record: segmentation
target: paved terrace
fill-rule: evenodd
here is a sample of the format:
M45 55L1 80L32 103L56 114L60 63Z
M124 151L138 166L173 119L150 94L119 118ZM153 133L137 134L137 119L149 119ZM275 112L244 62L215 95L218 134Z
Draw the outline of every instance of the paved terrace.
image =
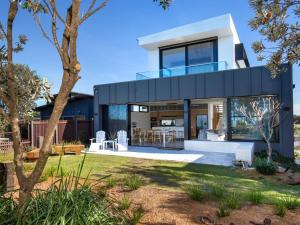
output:
M226 166L232 166L232 162L235 158L235 154L229 153L220 153L200 151L182 150L164 150L153 147L143 147L129 146L129 150L126 152L119 152L111 150L102 150L95 152L87 152L90 154L97 154L121 156L146 159L163 160L192 163L201 164L217 165Z

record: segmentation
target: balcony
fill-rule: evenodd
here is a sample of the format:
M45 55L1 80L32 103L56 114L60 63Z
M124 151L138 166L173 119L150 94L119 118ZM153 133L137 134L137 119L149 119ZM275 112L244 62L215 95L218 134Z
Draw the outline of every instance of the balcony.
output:
M155 71L149 71L136 73L136 80L141 80L157 78L162 77L170 77L188 75L204 73L220 71L226 70L228 69L228 65L226 61L221 61L219 62L215 62L202 64L198 64L189 66L185 66L175 67L157 70Z

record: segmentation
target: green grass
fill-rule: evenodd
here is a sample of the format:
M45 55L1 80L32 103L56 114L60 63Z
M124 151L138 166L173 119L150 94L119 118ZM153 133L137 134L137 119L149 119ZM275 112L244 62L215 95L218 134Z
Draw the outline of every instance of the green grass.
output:
M204 199L206 194L205 191L204 191L202 186L194 184L190 184L188 185L184 188L184 189L187 194L192 200L199 201L203 201Z
M13 152L11 151L7 153L0 153L0 164L2 162L13 161Z
M118 209L122 210L126 210L129 209L132 203L129 197L127 196L129 195L125 195L119 200L118 205Z
M122 180L125 174L135 174L143 178L148 184L158 186L165 189L178 191L182 191L182 186L192 183L197 183L207 187L211 185L216 185L223 184L229 192L238 192L242 194L246 194L252 190L260 191L264 197L264 202L269 203L274 203L286 195L283 193L288 193L293 197L299 197L300 193L299 187L281 184L275 181L272 181L266 177L260 175L254 171L243 171L239 169L230 168L226 167L176 162L138 159L125 157L101 155L95 155L87 154L86 161L82 173L83 177L87 176L91 169L90 178L99 179L107 175L111 175L118 180ZM61 164L66 173L76 170L84 155L78 156L63 156ZM56 156L48 158L47 169L57 165L60 157ZM34 163L26 163L25 166L27 171L34 167Z

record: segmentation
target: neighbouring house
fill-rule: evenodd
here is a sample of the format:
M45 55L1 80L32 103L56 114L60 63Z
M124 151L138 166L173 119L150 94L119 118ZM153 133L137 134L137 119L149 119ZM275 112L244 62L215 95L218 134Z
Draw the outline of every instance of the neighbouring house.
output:
M84 143L88 143L90 138L93 136L93 96L91 95L81 93L71 92L69 95L68 101L61 116L60 120L57 126L55 133L54 143L59 143L73 141L80 141ZM30 127L30 137L32 145L37 147L41 146L44 134L50 117L52 112L56 96L55 94L51 103L37 107L36 110L39 114L39 119L31 122Z
M93 118L93 97L92 95L74 92L71 92L69 95L68 101L66 106L61 116L62 121L63 120L71 120L76 119L74 118L88 120ZM37 107L36 110L39 112L40 116L39 116L41 120L48 120L50 117L53 109L54 103L54 101L57 95L53 95L53 100L51 103Z
M132 81L98 85L94 86L94 131L103 130L107 132L115 132L122 129L127 131L130 138L130 145L153 146L162 146L168 148L182 148L190 150L198 150L242 154L249 154L245 157L252 157L254 151L266 150L266 146L258 132L245 118L236 111L240 104L248 104L251 98L262 99L267 96L275 96L284 106L279 115L281 123L276 130L272 143L275 150L288 157L293 157L294 146L293 131L293 83L291 66L285 65L286 69L278 78L272 79L270 73L264 66L250 67L244 47L239 38L231 14L227 14L138 38L138 44L147 51L149 65L146 72L136 72L136 80Z

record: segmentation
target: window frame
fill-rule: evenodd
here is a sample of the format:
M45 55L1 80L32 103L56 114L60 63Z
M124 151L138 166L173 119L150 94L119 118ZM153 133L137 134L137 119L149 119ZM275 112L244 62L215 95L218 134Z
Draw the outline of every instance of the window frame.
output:
M232 112L231 110L233 106L233 100L235 99L248 98L256 98L271 97L275 97L280 101L281 101L279 96L277 95L257 95L255 96L236 96L229 98L229 102L227 99L227 103L228 101L230 106L229 108L227 104L227 108L228 127L228 131L229 139L230 141L249 142L249 141L254 142L264 142L264 139L253 139L246 138L244 139L231 137L233 136L232 131L232 119L235 118L239 117L241 118L245 116L232 116ZM271 143L280 143L280 125L279 123L278 130L274 132L273 137L271 140ZM279 115L278 114L280 120L280 113ZM277 134L276 136L276 132L278 132Z
M218 62L218 39L217 37L213 37L211 38L210 38L198 40L187 42L171 45L159 47L159 70L161 71L163 68L163 51L166 50L174 49L184 47L185 51L185 65L183 66L188 67L189 65L189 60L188 62L189 56L188 58L189 54L188 47L192 45L194 45L208 42L212 42L213 46L213 62ZM163 75L164 74L160 73L160 77L163 77ZM188 74L186 70L184 74Z

